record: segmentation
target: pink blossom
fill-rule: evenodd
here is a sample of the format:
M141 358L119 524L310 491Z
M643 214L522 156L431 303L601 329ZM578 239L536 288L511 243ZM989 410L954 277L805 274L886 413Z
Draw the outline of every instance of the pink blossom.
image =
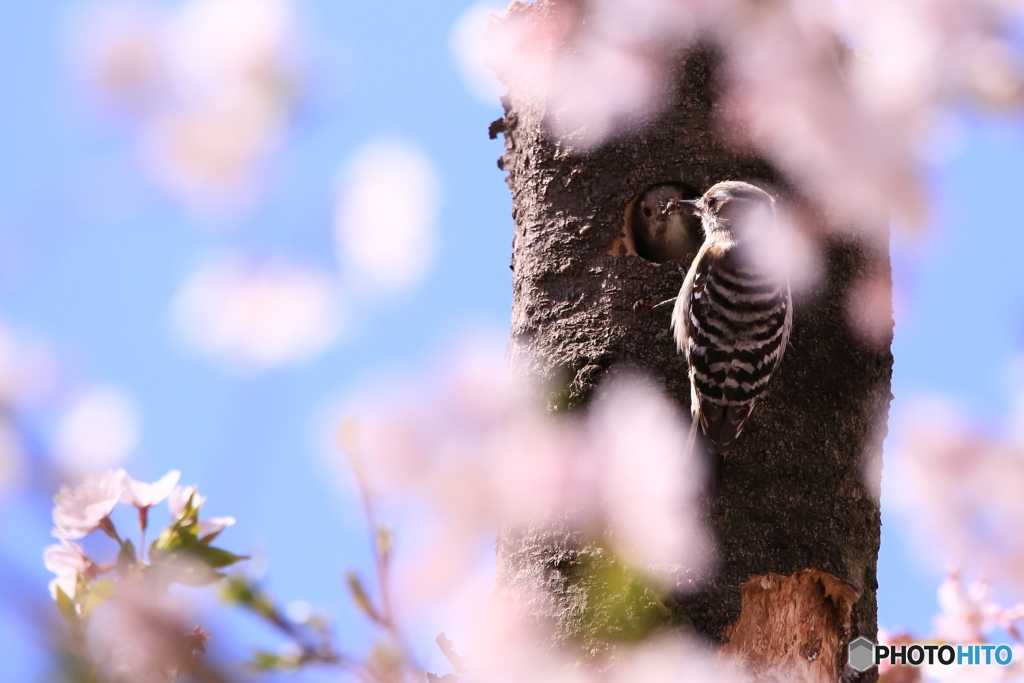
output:
M235 518L228 516L223 517L218 517L207 520L200 520L198 526L198 538L203 539L220 532L236 523Z
M182 516L189 501L191 499L193 508L199 508L205 502L206 498L198 494L197 487L193 486L175 486L171 491L167 497L168 507L174 520L178 520Z
M53 447L55 457L66 472L81 475L92 474L106 470L125 461L137 444L141 430L139 412L133 400L123 391L113 386L94 386L77 393L68 403L55 427Z
M938 401L923 402L895 429L886 464L896 475L886 478L897 490L892 500L909 519L927 551L941 550L944 558L973 571L983 570L995 580L1021 588L1021 569L1024 565L1024 537L1018 523L1024 513L1024 500L1020 495L1024 482L1024 442L1010 438L996 438L971 423L963 410Z
M180 478L180 471L173 470L159 480L151 484L137 481L128 477L126 483L126 487L121 498L121 502L143 509L152 507L168 497Z
M958 568L952 568L936 593L941 610L934 618L935 635L946 642L961 643L985 642L985 635L999 623L1003 610L990 599L990 587L988 582L980 579L967 586L963 585Z
M379 400L380 409L367 409L372 402L358 401L358 432L351 444L372 494L401 507L407 537L420 539L421 556L402 565L415 566L414 601L460 588L492 546L495 530L503 525L538 524L554 519L609 544L620 558L656 579L673 582L680 565L699 571L707 567L712 555L710 544L695 514L697 493L702 476L698 464L687 460L684 450L689 422L651 381L624 377L601 388L589 413L551 416L536 392L506 372L500 351L490 353L478 347L460 350L432 382L395 387Z
M78 30L79 61L86 63L87 79L102 98L139 118L142 145L156 179L187 203L204 207L217 200L244 198L263 162L279 147L293 117L302 87L297 23L289 0L189 0L165 9L140 10L135 3L105 3L84 12Z
M84 550L79 544L66 540L62 540L59 544L50 545L44 551L44 562L47 569L58 576L49 583L49 590L56 600L58 586L69 598L75 598L77 585L79 576L87 572L91 563Z
M168 505L172 517L175 521L179 520L185 512L186 506L191 498L193 508L197 510L205 503L206 498L198 493L196 486L177 486L167 495ZM237 522L234 517L226 516L213 518L206 520L198 520L197 537L203 539L220 532L233 525Z
M196 616L181 594L169 594L153 586L151 582L121 582L118 588L118 597L101 606L90 616L95 625L89 630L95 651L104 653L101 662L103 673L102 679L117 683L173 683L193 662L195 640L188 635L195 630Z
M176 297L172 312L173 321L183 341L197 350L224 362L231 367L248 370L262 370L301 362L322 353L336 341L341 327L341 303L336 282L330 274L296 263L280 259L263 261L242 255L229 255L218 259L199 269L186 280Z
M401 139L377 139L364 144L347 163L339 177L335 222L335 240L339 258L345 268L355 273L354 281L367 284L376 290L394 293L409 289L420 283L430 270L436 251L436 226L440 191L437 171L431 159L415 144Z
M55 527L52 533L55 537L65 539L75 539L83 537L100 526L114 508L124 492L128 475L122 468L89 478L75 487L63 484L54 498L53 520Z

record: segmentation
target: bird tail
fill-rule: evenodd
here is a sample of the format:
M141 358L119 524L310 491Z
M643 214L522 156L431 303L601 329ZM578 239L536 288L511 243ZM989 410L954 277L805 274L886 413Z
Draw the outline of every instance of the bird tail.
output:
M702 443L698 453L697 433L701 420L699 411L693 415L685 451L686 457L691 463L695 458L703 456L709 471L705 472L706 494L709 501L717 497L721 475L724 464L724 456L719 453L713 453Z

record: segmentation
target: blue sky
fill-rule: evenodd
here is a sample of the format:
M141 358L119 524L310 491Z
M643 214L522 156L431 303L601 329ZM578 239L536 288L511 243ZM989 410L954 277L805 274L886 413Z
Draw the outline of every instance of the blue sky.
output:
M334 484L317 456L312 424L325 405L387 369L420 367L466 329L507 330L510 304L510 199L496 161L502 142L487 139L487 125L501 110L472 98L461 81L449 51L449 32L468 3L349 3L309 0L299 5L309 47L311 94L286 145L267 174L258 203L231 218L198 218L157 191L139 173L132 138L86 102L71 76L63 38L69 10L78 2L51 1L0 5L0 321L52 344L77 383L110 383L125 389L140 407L142 439L127 467L134 477L149 481L174 468L209 497L209 514L234 515L240 522L223 536L225 546L240 552L258 549L268 557L271 585L284 602L306 598L349 625L353 623L339 568L366 561L365 541L354 501ZM363 142L385 135L416 142L437 167L441 186L438 258L423 285L404 295L365 300L339 344L313 362L294 368L240 376L181 346L169 331L168 307L183 279L206 257L230 249L287 256L328 269L336 268L331 233L333 187L338 169ZM1024 140L1019 126L965 114L957 154L930 172L936 210L932 226L912 245L900 240L893 252L898 301L893 389L896 415L916 396L937 393L953 396L997 426L1006 415L1012 394L1006 371L1023 342L1024 269L1018 266L1024 246L1021 214L1014 205L1024 170ZM880 624L927 632L941 570L913 556L902 521L885 513L879 573ZM41 564L41 550L49 541L49 503L27 488L20 493L0 493L0 580L45 597L47 574ZM0 616L0 661L18 664L2 673L20 682L43 670L45 654L5 601ZM233 619L244 640L257 641L266 635Z

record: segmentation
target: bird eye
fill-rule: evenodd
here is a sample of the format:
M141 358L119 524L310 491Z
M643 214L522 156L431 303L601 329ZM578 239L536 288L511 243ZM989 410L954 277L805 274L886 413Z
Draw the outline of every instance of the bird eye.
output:
M718 201L717 197L713 196L711 197L710 197L706 200L706 204L709 208L713 208L717 205Z
M648 207L643 207L643 212L646 217L650 217L652 214L652 210Z

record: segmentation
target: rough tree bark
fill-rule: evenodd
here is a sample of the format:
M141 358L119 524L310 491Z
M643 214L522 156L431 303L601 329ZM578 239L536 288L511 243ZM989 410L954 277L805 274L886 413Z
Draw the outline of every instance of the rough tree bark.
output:
M824 237L826 272L814 289L796 299L791 346L725 466L721 487L708 519L720 558L715 575L688 592L685 572L677 596L665 596L668 624L698 633L744 661L757 677L834 681L844 672L846 642L857 636L876 636L876 564L880 533L880 510L865 481L865 462L880 455L890 397L891 355L888 341L869 344L851 331L846 310L853 283L870 272L890 281L887 251L835 237ZM585 154L547 134L545 103L509 95L504 118L492 124L492 137L503 132L506 146L498 166L508 171L515 224L511 359L534 379L561 387L552 397L553 410L582 406L608 373L632 367L663 383L663 389L689 415L689 390L685 362L675 349L669 331L670 306L652 307L677 294L689 262L652 263L635 254L625 217L631 202L644 190L661 182L678 182L701 192L723 179L743 179L772 186L794 201L801 199L772 164L721 143L714 55L698 48L679 58L669 107L638 129ZM593 568L603 562L601 547L569 530L547 527L504 531L498 543L499 590L530 602L534 618L550 626L552 643L578 643L593 652L587 613L596 584ZM513 10L527 12L559 0L543 0ZM618 634L628 635L629 625L618 625Z

